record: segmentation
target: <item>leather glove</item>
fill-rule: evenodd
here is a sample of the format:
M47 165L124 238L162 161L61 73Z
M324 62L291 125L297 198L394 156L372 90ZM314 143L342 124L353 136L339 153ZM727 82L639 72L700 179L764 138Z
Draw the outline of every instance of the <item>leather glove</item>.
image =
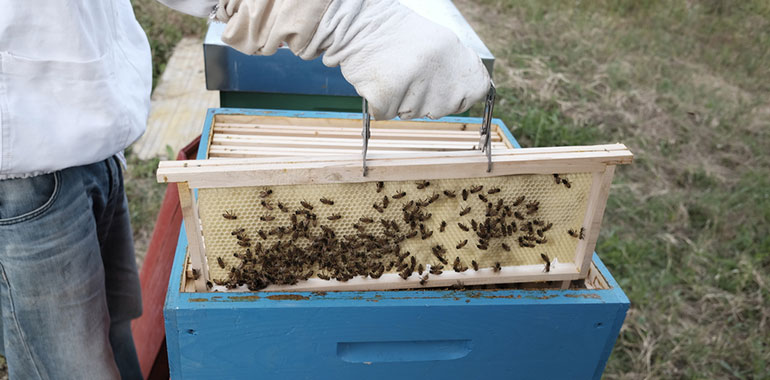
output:
M378 120L390 119L396 116L406 119L421 117L439 118L448 114L462 112L484 97L489 87L489 75L477 54L463 44L453 32L426 19L394 0L220 0L216 18L227 24L221 40L247 54L271 55L284 41L295 54L304 59L314 59L324 52L323 63L331 68L340 64L343 75L369 103L369 111Z

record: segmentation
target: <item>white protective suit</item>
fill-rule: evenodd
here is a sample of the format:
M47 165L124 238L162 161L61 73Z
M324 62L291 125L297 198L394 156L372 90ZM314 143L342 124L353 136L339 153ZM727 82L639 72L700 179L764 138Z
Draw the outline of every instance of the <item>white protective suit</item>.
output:
M0 0L0 93L0 179L33 175L96 162L116 154L143 134L148 113L151 84L151 57L146 37L136 21L128 0L77 1L67 2L28 0L22 6L10 0ZM328 66L340 65L344 76L369 103L370 111L376 119L427 117L435 118L465 110L485 96L489 83L487 71L476 54L461 43L454 33L423 18L394 0L206 0L159 0L164 4L186 13L227 23L222 40L246 54L271 55L283 42L302 59L312 59L324 53L323 63Z

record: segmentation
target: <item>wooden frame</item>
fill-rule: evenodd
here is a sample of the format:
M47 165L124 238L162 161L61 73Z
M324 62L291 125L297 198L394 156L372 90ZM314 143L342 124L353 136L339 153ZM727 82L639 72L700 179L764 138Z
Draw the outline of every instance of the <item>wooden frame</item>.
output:
M187 231L201 231L193 189L252 186L323 183L338 183L449 178L486 177L521 174L541 174L591 172L593 177L584 223L586 238L579 241L574 263L558 263L549 273L542 273L542 265L506 267L498 273L486 268L472 274L447 272L431 280L431 286L449 286L459 282L468 285L496 282L567 281L586 278L607 199L615 165L630 163L633 156L623 144L593 146L519 149L500 151L493 154L493 171L486 174L486 159L479 151L459 152L417 152L413 154L374 154L368 164L370 169L367 177L362 177L360 156L345 155L321 158L315 157L201 160L161 162L157 174L158 182L179 182L180 197ZM397 274L386 274L377 280L357 278L344 282L310 279L301 285L287 286L270 286L264 291L307 290L370 290L408 288L415 287L420 279L416 273L406 280L399 279ZM208 279L204 246L199 233L190 239L190 252L192 268L199 272L194 288L205 292Z

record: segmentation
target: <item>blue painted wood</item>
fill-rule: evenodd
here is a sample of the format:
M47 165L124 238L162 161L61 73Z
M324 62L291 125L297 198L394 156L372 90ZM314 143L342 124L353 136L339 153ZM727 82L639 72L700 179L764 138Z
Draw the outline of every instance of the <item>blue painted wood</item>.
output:
M428 290L407 291L299 293L181 293L180 289L186 246L186 234L181 231L164 310L170 369L173 379L251 378L284 379L353 378L360 379L446 378L451 379L499 378L536 379L596 379L600 378L628 309L630 302L596 254L593 261L612 288L605 290L490 290L456 291ZM278 114L282 116L359 118L361 114L347 114L256 110L209 110L207 127L215 113ZM452 118L462 122L479 122L473 118ZM206 133L205 128L201 151L205 151Z

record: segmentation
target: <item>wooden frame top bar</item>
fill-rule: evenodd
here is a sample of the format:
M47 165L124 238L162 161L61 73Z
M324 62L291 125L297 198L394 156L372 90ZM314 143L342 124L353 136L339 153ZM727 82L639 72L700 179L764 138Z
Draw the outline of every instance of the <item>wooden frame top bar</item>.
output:
M528 148L492 151L493 171L486 173L486 157L479 151L429 152L418 152L406 154L377 154L367 158L367 165L370 169L367 177L362 176L360 155L347 155L320 157L283 157L240 159L218 159L187 161L165 161L160 163L156 178L161 183L187 182L191 188L231 187L325 183L340 183L451 178L486 177L521 174L540 174L590 172L600 171L609 165L627 164L633 161L633 155L623 143L606 145L542 148Z

